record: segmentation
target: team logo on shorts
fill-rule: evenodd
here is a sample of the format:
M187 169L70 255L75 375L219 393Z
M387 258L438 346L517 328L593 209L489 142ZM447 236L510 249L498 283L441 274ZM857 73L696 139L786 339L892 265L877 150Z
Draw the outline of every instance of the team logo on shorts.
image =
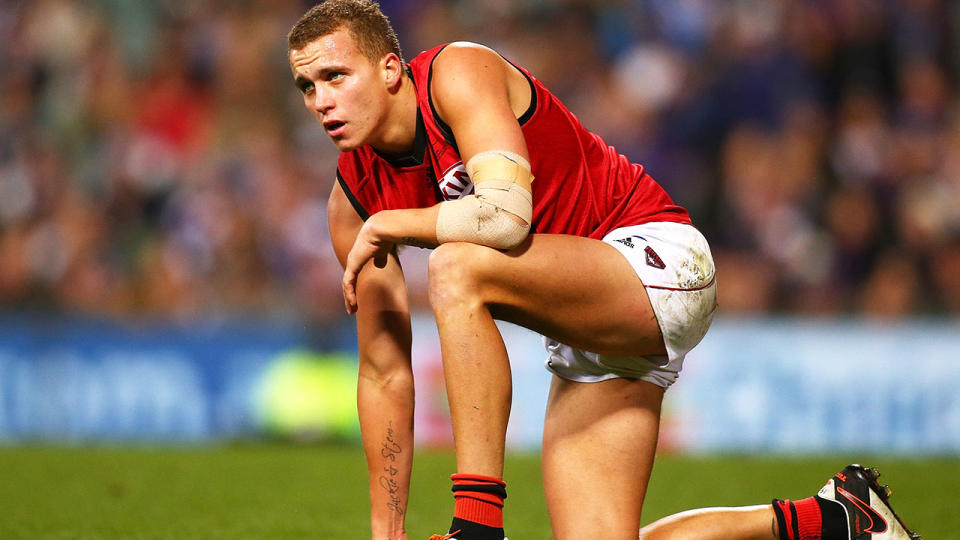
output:
M455 200L464 197L473 193L473 184L462 162L459 162L446 171L438 183L440 191L445 200Z
M645 246L646 262L647 265L658 269L664 269L665 265L661 258L658 255L650 246Z
M647 245L644 250L646 258L646 265L659 269L665 269L665 264L653 248ZM633 236L618 239L614 239L614 241L622 244L631 249L636 247L632 239L636 238L644 242L648 241L644 237L637 235L631 235Z

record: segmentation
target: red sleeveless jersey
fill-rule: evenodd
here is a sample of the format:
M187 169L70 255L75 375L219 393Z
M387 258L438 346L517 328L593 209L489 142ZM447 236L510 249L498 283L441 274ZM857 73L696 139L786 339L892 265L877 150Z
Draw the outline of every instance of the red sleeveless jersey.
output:
M516 66L528 79L532 92L530 107L518 120L526 141L533 173L533 216L531 232L567 234L599 239L615 228L657 221L691 223L687 211L674 203L660 185L638 164L633 163L584 127L575 116L529 72ZM451 130L435 112L430 96L433 60L445 44L417 55L407 66L414 83L418 102L417 134L413 152L407 159L386 159L368 145L339 155L338 180L350 201L363 219L381 210L426 207L473 193L473 187L461 159Z

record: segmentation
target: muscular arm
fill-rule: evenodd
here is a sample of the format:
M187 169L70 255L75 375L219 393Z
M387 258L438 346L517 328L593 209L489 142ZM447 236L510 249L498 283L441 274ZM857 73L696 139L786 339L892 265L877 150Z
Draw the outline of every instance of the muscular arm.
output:
M526 142L516 119L526 111L531 99L529 85L525 77L493 50L476 44L462 42L449 45L434 60L434 74L432 88L432 97L438 113L453 131L464 164L478 153L487 150L503 150L513 152L529 160Z
M404 520L408 499L413 447L413 424L414 390L410 356L411 344L410 317L404 280L395 252L383 253L380 267L368 264L358 275L358 301L364 308L357 313L358 346L359 354L358 411L369 476L372 539L405 539ZM330 197L328 211L332 241L341 264L345 264L348 254L363 223L337 183Z
M435 58L432 97L439 114L453 130L463 162L467 162L478 153L490 150L505 151L515 155L525 162L529 160L526 142L517 120L531 102L529 85L523 75L492 50L475 44L457 43L447 47ZM444 202L429 208L391 210L379 212L366 221L358 233L357 240L346 258L343 285L345 303L348 314L357 312L356 281L360 270L371 258L378 267L384 265L387 255L397 243L433 248L439 244L437 222L442 205L458 204L457 210L447 209L455 215L473 210L464 200ZM517 234L511 234L502 245L497 239L498 231L510 232L510 227L494 227L493 232L474 239L468 234L448 234L448 240L469 241L504 248L512 247L519 243ZM525 236L532 202L520 200L520 212L512 210L503 218L514 221L524 227L519 240ZM460 226L460 230L469 230L470 226ZM529 197L529 181L525 188Z

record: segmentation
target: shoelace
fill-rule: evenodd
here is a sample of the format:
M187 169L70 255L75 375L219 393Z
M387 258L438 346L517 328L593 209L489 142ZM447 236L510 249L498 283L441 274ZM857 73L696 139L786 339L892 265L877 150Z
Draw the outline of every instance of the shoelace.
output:
M457 534L462 531L458 530L445 535L441 535L435 534L430 536L428 540L448 540L453 538Z

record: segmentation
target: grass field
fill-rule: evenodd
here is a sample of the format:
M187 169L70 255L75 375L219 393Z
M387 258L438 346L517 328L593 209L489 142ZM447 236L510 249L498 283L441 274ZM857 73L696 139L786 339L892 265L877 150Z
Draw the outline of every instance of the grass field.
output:
M362 455L357 446L295 446L266 444L194 448L69 448L23 447L0 448L0 539L231 539L368 539L365 473ZM677 511L700 506L768 503L772 497L799 499L814 493L835 470L852 460L878 466L894 489L894 506L909 525L930 540L960 539L960 513L952 507L960 497L960 460L849 457L809 458L695 457L668 455L658 458L644 512L645 523ZM408 523L409 538L421 540L447 525L452 505L448 476L454 467L450 452L421 452L416 459ZM506 470L510 494L505 516L507 533L515 540L537 540L551 538L541 487L538 456L530 454L509 455Z

